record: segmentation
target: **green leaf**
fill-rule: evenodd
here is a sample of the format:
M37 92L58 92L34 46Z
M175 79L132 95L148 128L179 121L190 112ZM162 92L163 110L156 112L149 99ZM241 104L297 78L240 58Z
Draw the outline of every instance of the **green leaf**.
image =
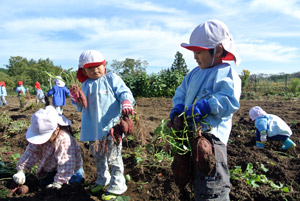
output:
M285 187L281 189L282 191L286 193L290 192L288 187Z

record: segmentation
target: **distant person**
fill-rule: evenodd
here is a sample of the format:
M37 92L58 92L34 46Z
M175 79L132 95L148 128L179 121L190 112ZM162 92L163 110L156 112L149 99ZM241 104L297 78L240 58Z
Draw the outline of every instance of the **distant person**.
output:
M240 62L239 57L235 49L235 45L227 26L223 22L216 20L208 20L196 27L191 34L189 44L182 43L181 46L193 52L193 54L198 66L185 76L181 84L177 88L173 100L173 108L170 113L171 122L180 114L184 112L191 129L193 129L193 114L195 122L201 123L202 129L202 135L212 144L216 161L215 167L209 174L199 168L201 164L196 165L192 162L194 195L196 201L205 200L209 200L222 201L229 200L230 186L230 178L227 160L227 144L232 127L232 116L240 107L239 103L241 92L241 81L237 71L228 63L222 61L225 60L234 60L238 66Z
M63 107L66 103L66 96L70 96L69 89L65 86L65 82L63 81L61 76L56 76L56 78L52 81L56 83L55 84L47 93L47 97L52 96L52 104L58 112L60 114L64 113L63 112Z
M8 105L6 100L5 97L6 96L7 96L6 86L4 81L1 81L0 84L0 106L4 105Z
M16 89L18 99L19 99L20 104L20 108L24 108L25 104L26 89L25 88L23 85L23 81L18 81L18 85Z
M290 128L281 118L276 115L272 114L267 114L261 107L257 106L251 108L249 112L250 117L252 121L254 121L256 129L256 146L259 148L264 148L264 145L267 140L272 141L281 141L283 145L282 148L285 152L286 151L296 146L296 144L289 138L292 134L292 130Z
M26 133L26 140L29 142L24 153L19 160L16 167L18 172L13 175L13 180L19 185L24 184L26 179L25 172L30 172L33 166L38 162L38 167L36 173L41 187L60 189L63 184L75 183L81 183L84 179L82 165L82 159L80 147L72 135L71 126L71 121L64 116L57 113L53 106L46 106L46 109L40 109L32 115L30 122L32 122Z
M79 68L77 72L77 78L82 84L82 90L87 99L87 107L85 108L78 100L78 95L71 90L71 99L77 110L82 113L81 122L81 130L80 141L89 141L91 150L97 169L97 178L95 186L91 190L92 193L98 193L103 192L106 188L108 186L106 193L102 194L102 200L113 200L126 191L127 187L124 175L124 167L121 153L122 147L122 142L118 145L114 144L113 140L110 134L112 127L117 124L122 114L125 115L133 114L133 106L135 102L134 98L130 90L119 76L113 73L106 73L106 62L103 56L99 51L93 50L87 50L82 53L79 58Z
M37 98L38 102L42 102L40 103L46 104L45 100L45 96L40 86L40 83L38 82L35 83L36 95L36 100Z

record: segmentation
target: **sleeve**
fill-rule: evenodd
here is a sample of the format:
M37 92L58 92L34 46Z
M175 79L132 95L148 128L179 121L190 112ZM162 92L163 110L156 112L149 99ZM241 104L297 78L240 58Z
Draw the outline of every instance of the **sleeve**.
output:
M120 101L121 104L124 100L129 100L133 106L134 104L135 106L135 100L131 91L126 85L124 82L121 78L121 77L113 73L107 77L111 78L110 79L109 81L115 94L116 94L116 98Z
M213 94L208 98L208 102L211 110L211 114L215 115L220 119L231 115L239 109L240 105L239 106L239 101L241 93L241 81L238 75L230 68L229 69L231 70L226 69L219 69L219 71L216 75L214 82L213 89Z
M71 137L70 135L66 133L62 133L62 136L60 133L60 138L57 139L55 143L56 143L55 157L57 161L57 172L54 178L54 182L61 183L59 184L67 183L70 179L74 172L76 164L76 145L72 144Z
M68 88L66 86L65 89L65 94L68 96L70 96L70 92Z
M26 149L24 153L21 157L16 167L17 171L22 170L26 170L30 171L33 166L39 161L42 155L42 151L40 146L29 143L26 148Z
M268 127L268 121L267 117L259 117L261 118L257 118L255 121L255 126L259 132L266 131Z
M47 92L47 96L52 96L53 95L55 91L54 87L53 87Z
M16 90L17 93L19 93L19 87L17 87Z

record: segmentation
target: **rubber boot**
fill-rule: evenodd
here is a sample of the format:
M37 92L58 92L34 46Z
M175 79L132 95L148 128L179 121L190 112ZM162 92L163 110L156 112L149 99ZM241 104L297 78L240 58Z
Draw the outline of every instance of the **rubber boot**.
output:
M288 138L286 140L282 141L283 144L282 149L285 150L285 151L290 149L296 146L294 142Z
M264 147L264 143L259 141L256 141L256 147L263 149Z

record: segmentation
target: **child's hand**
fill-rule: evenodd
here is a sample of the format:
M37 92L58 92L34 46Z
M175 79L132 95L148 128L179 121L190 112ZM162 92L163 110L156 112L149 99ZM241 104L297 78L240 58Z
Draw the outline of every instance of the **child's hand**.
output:
M25 183L26 178L24 173L23 170L19 170L16 174L13 175L13 180L19 185L21 185Z
M124 100L122 103L122 115L129 115L129 114L133 115L134 113L133 107L130 101L128 100Z
M206 98L195 103L195 105L191 104L188 108L189 109L185 112L185 116L187 117L191 117L193 115L191 114L196 115L194 119L197 123L201 118L210 113L210 107Z
M184 110L184 105L182 104L179 104L175 105L175 106L171 111L169 117L172 121L175 117L177 115L181 114Z

